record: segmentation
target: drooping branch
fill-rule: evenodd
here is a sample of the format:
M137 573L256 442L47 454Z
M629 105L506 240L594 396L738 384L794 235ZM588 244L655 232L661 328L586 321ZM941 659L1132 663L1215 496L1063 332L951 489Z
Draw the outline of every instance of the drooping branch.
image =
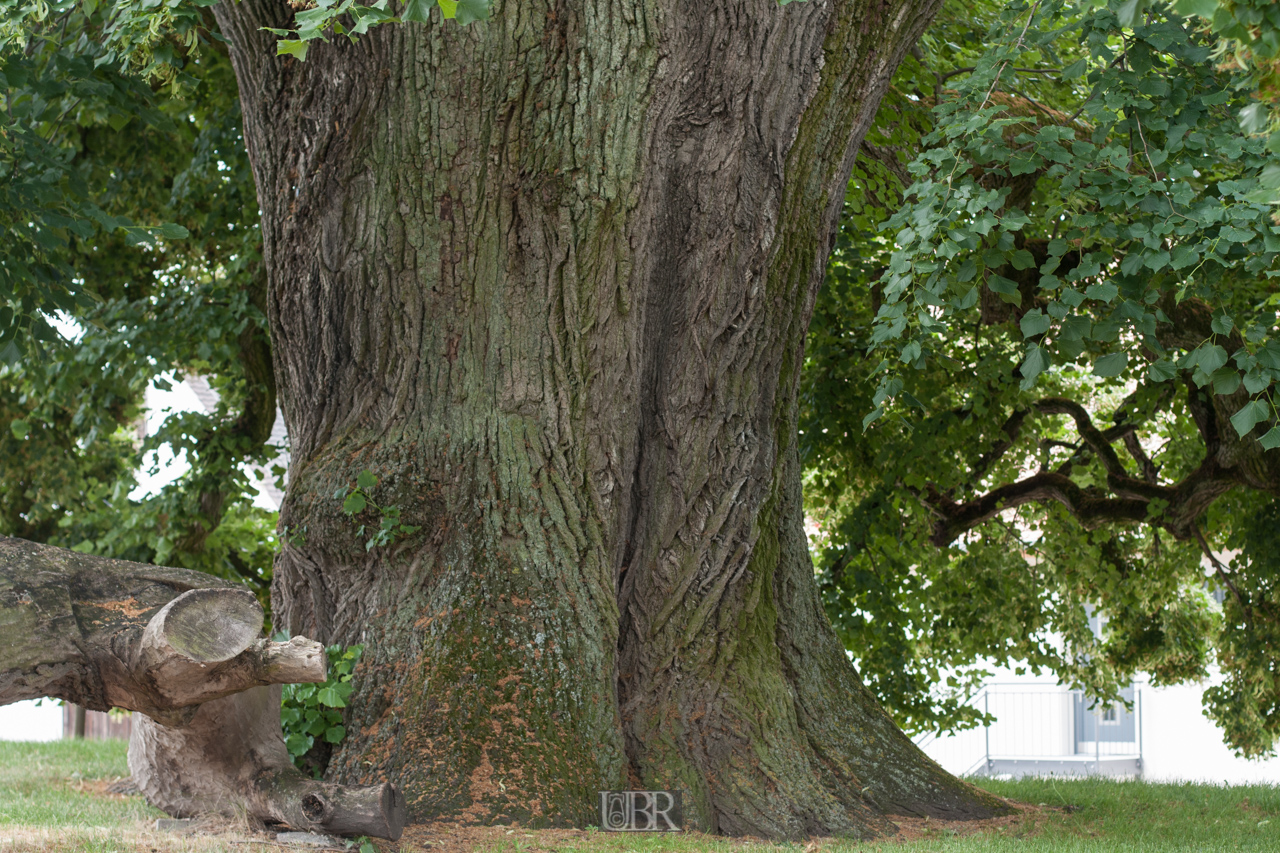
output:
M1137 523L1147 519L1148 502L1140 499L1108 497L1095 488L1082 488L1064 474L1055 471L1040 473L994 489L975 499L961 503L952 501L934 491L927 491L922 500L937 516L931 540L936 547L945 547L962 533L983 523L1004 510L1035 502L1055 501L1063 505L1087 528L1092 529L1104 523L1115 521Z
M1038 401L1031 408L1045 414L1063 414L1072 417L1086 451L1098 458L1107 474L1107 491L1096 487L1082 488L1069 477L1074 458L1055 471L1043 471L996 488L970 500L958 503L931 486L920 497L936 517L931 542L943 548L960 534L979 525L1004 510L1030 503L1054 501L1065 507L1088 530L1107 523L1151 523L1170 532L1177 540L1194 537L1195 521L1214 500L1240 482L1236 473L1219 465L1214 455L1208 454L1199 466L1176 484L1161 485L1154 465L1142 449L1133 424L1123 423L1101 431L1083 406L1066 398L1054 397ZM1126 444L1143 472L1142 480L1129 475L1112 444L1119 440ZM1006 452L1013 442L1001 440L992 451L996 458ZM1005 424L1024 422L1017 414ZM1160 501L1157 511L1152 501Z

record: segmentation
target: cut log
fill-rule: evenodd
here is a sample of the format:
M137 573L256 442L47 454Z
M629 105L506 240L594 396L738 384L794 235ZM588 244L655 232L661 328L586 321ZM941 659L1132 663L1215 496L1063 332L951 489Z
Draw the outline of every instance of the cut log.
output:
M403 799L391 784L349 788L309 779L291 764L280 728L280 683L325 681L326 661L322 645L299 637L280 644L259 638L265 615L251 593L203 573L107 559L0 536L0 705L30 698L55 697L101 712L116 707L142 712L133 729L129 751L130 769L151 804L179 818L208 813L242 814L296 828L340 834L398 838L406 817Z
M280 686L257 688L201 705L193 720L181 727L164 726L144 717L136 721L129 747L129 764L136 784L150 802L175 817L190 817L211 811L232 812L240 808L265 821L337 835L399 838L407 817L404 801L395 787L389 783L356 789L308 778L292 765L279 726Z

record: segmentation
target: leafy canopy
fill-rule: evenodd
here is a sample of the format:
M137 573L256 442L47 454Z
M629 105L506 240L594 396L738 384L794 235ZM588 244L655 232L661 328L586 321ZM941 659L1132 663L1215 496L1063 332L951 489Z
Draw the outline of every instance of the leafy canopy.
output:
M821 525L816 541L823 601L862 672L899 722L914 731L974 725L983 715L965 702L996 662L1046 669L1109 700L1141 669L1163 684L1200 678L1216 657L1227 683L1206 696L1207 709L1242 753L1266 754L1280 733L1280 683L1273 677L1275 606L1267 580L1275 554L1252 546L1280 487L1274 391L1280 372L1276 276L1280 234L1273 204L1280 172L1273 140L1243 122L1261 89L1256 64L1220 62L1224 44L1205 20L1163 3L951 4L899 72L855 169L836 251L811 329L803 383L801 424L809 514ZM1108 625L1101 637L1090 628L1090 613ZM1234 556L1211 563L1204 552Z

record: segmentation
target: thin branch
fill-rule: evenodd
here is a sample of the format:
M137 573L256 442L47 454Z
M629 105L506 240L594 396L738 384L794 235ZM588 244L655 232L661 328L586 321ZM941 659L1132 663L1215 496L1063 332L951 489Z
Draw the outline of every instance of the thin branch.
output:
M1230 577L1228 572L1211 549L1198 525L1193 524L1192 528L1194 535L1204 554L1214 568L1217 576L1232 594L1243 611L1248 612L1248 607Z

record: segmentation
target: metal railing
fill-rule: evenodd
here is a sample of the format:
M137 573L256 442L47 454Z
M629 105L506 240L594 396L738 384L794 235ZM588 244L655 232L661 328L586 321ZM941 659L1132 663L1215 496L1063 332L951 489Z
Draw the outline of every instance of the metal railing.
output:
M967 702L996 719L992 724L940 737L929 733L916 737L914 742L948 771L961 775L1141 775L1142 761L1141 692L1132 687L1124 692L1132 707L1119 703L1107 707L1092 701L1081 691L1008 683L992 683L986 686Z

